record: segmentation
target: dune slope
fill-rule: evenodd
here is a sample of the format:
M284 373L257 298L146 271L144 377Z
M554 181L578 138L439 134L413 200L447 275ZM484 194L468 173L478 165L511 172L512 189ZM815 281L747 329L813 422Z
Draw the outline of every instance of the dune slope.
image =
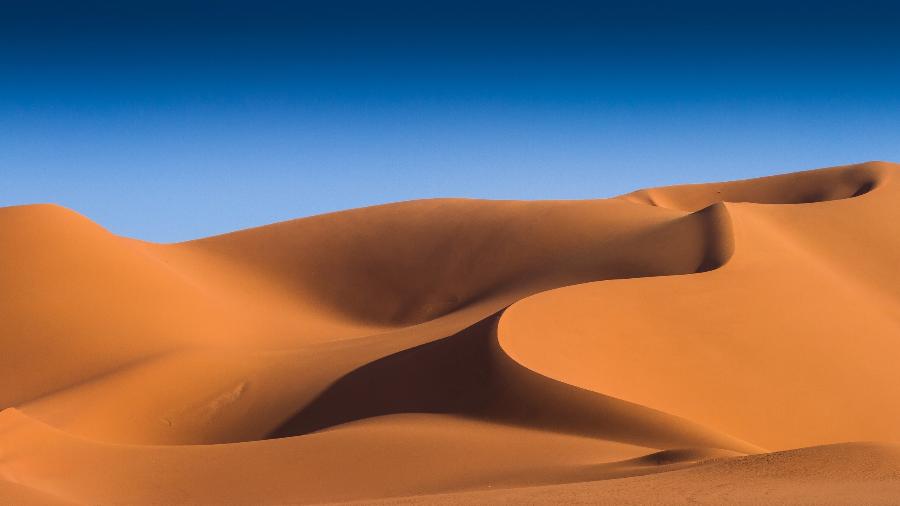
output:
M817 502L827 496L832 503L884 502L899 490L900 373L893 365L900 353L900 183L897 165L873 162L743 181L640 190L611 200L526 202L443 199L406 202L310 217L177 244L155 244L119 237L72 211L48 204L0 209L0 502L29 504L269 504L388 500L406 503L598 502L679 504L689 496L708 503ZM824 487L813 468L830 477Z

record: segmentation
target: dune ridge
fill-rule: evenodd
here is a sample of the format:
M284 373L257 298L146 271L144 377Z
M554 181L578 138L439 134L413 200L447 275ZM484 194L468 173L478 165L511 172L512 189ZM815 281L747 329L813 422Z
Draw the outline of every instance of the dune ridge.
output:
M878 486L865 497L884 504L900 483L893 445L900 442L900 377L892 364L900 349L900 275L895 267L900 251L898 166L881 161L743 181L655 188L611 199L533 202L438 199L384 205L294 220L183 243L159 245L117 236L72 211L53 205L0 207L0 347L0 500L92 504L282 504L398 498L402 502L495 502L593 500L604 494L635 503L678 504L678 496L662 497L653 488L672 487L704 497L703 484L755 473L772 461L773 474L815 466L823 454L857 458L826 466L850 498L872 477L854 466L861 460L878 463ZM746 478L746 486L729 488L730 499L756 504L762 486L777 488L780 497L816 501L811 484ZM834 443L877 440L881 446Z

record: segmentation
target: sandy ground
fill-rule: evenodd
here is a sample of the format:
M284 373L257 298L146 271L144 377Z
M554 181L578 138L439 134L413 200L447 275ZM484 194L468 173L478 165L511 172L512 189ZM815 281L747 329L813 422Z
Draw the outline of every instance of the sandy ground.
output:
M75 212L51 204L0 208L0 504L293 504L350 502L400 504L900 504L900 182L898 165L874 162L742 181L648 189L611 199L580 201L496 201L441 199L398 203L305 218L177 244L157 244L116 236Z

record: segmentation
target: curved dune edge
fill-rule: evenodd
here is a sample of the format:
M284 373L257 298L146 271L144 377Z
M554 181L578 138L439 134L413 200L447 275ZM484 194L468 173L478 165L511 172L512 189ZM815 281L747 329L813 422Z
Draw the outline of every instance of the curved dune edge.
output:
M798 204L817 203L858 197L877 189L889 180L895 164L885 162L869 162L864 164L833 167L729 182L680 185L640 190L618 197L627 201L659 207L690 211L698 210L715 202L772 204Z
M62 497L77 503L216 503L255 503L314 502L339 499L354 499L481 488L485 483L508 486L617 478L673 470L713 458L731 457L735 453L700 448L657 453L647 448L532 429L525 429L444 415L397 415L373 418L302 437L220 445L190 446L152 446L109 444L71 436L12 409L0 413L0 434L8 451L19 456L4 466L4 478L39 493ZM323 458L323 452L353 452L354 459ZM375 470L391 461L391 483ZM313 481L291 479L299 474L315 476ZM429 445L427 456L422 454L421 445ZM423 465L433 472L422 475ZM348 473L357 477L348 484Z
M634 477L559 485L474 491L450 494L398 498L365 502L382 505L519 504L589 504L606 505L639 504L680 505L687 503L701 505L778 505L782 504L837 505L860 504L889 506L895 504L900 492L900 447L895 444L865 443L846 443L729 459L718 459L682 470Z
M900 394L900 378L888 358L900 353L894 338L900 330L900 291L896 287L900 277L893 267L900 244L896 222L882 217L900 215L897 187L884 175L878 189L859 199L828 201L809 206L758 206L754 204L724 204L735 218L736 251L720 269L702 274L607 281L560 288L523 299L509 308L500 323L500 345L516 362L547 377L691 419L764 447L777 449L866 438L896 440L900 411L882 401ZM854 243L852 237L877 237L880 248ZM746 410L747 403L758 407L781 406L773 412ZM556 347L541 346L544 336L552 333ZM835 408L850 417L833 422ZM656 362L646 361L648 349L655 349ZM766 293L765 286L780 287L778 292ZM855 261L867 257L869 262L858 266ZM694 318L699 310L704 316L700 323ZM821 239L842 239L838 245ZM804 392L818 392L812 399Z
M379 498L607 480L712 465L700 461L747 462L737 455L855 440L900 441L900 408L883 401L900 395L900 381L892 365L900 319L900 280L894 267L900 239L889 218L900 214L895 165L877 162L739 182L645 190L614 199L571 202L497 202L454 199L400 203L297 220L179 244L159 245L118 237L71 211L47 205L0 209L0 242L17 246L0 251L0 269L9 282L0 306L0 408L13 407L0 413L0 499L60 498L81 503L301 503ZM564 485L575 495L581 485Z

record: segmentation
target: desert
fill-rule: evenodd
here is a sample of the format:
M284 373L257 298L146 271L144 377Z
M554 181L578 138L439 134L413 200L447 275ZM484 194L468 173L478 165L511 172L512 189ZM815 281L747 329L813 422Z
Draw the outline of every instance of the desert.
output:
M0 502L7 504L863 504L900 504L900 219L900 165L870 162L746 180L651 188L608 199L527 201L425 199L329 213L178 243L152 243L113 234L73 210L49 204L0 207Z

